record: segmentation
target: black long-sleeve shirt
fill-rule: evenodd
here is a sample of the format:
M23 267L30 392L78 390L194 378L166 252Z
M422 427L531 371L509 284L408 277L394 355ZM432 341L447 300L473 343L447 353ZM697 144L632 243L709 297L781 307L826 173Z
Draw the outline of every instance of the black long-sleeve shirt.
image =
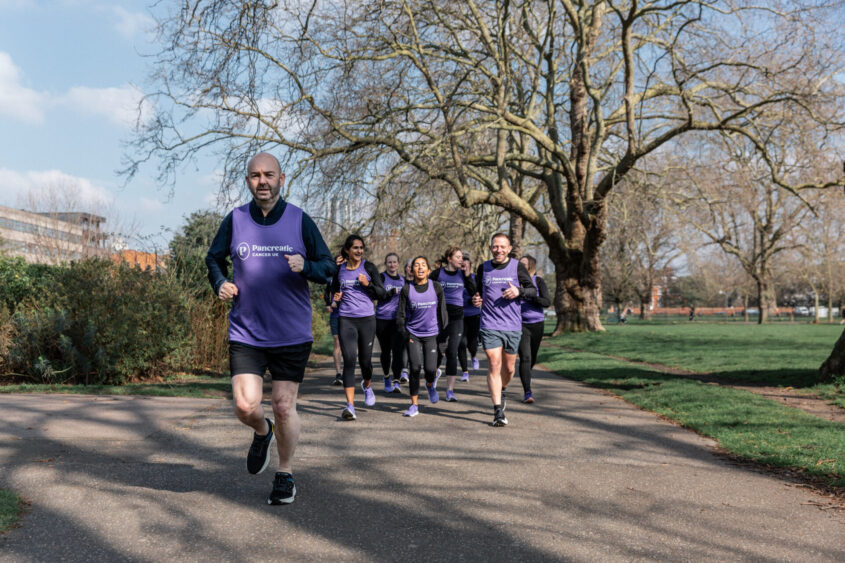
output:
M383 280L377 266L372 263L364 260L364 268L371 279L370 284L363 289L373 300L382 300L388 297L388 292L384 287ZM346 262L337 266L332 279L331 286L332 295L340 291L340 286L339 275L340 269L346 267Z
M519 298L528 299L537 299L537 291L532 282L531 277L523 263L519 262L517 266L517 274L519 285ZM478 266L476 274L477 287L477 291L483 299L483 274L484 262ZM513 258L508 258L508 260L501 264L491 263L495 270L501 270L505 268Z
M326 245L314 221L303 210L302 217L302 237L306 250L304 266L301 273L307 280L322 284L326 283L332 276L335 266L335 262ZM232 235L232 213L230 212L223 220L207 254L205 261L208 269L208 279L215 293L219 293L220 286L228 280L228 266L227 259L230 255L230 250ZM273 225L282 217L287 204L281 197L278 202L266 216L254 201L250 202L249 207L250 216L258 225Z
M530 301L544 308L551 306L551 297L547 286L542 277L538 276L536 278L538 295L534 297L525 297L526 301Z

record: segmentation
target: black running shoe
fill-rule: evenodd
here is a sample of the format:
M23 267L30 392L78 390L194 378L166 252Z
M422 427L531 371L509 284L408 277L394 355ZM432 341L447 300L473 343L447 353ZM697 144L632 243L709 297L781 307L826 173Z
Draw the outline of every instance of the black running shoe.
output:
M338 386L339 386L343 385L343 379L341 375L337 374L332 383L333 385Z
M504 411L501 407L494 409L494 414L493 427L502 427L507 425L508 421L504 413Z
M250 474L260 474L265 470L269 462L269 449L274 440L274 427L273 422L266 418L270 431L267 435L263 436L255 434L247 456L247 469Z
M296 493L296 488L291 474L282 472L276 472L272 490L267 500L267 504L272 505L290 504L294 501Z

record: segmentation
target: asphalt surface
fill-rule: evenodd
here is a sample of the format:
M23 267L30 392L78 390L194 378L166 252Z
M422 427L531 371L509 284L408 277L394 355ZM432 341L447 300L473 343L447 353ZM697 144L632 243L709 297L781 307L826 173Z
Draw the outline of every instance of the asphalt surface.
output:
M478 375L456 386L459 402L430 404L421 396L421 414L414 419L402 418L408 396L378 393L375 407L365 408L359 391L358 421L341 421L342 389L328 385L333 373L324 370L307 375L298 405L303 428L295 462L296 501L290 506L266 506L276 461L262 475L248 475L244 463L252 432L234 419L228 400L50 395L0 395L0 485L22 494L31 504L19 527L0 537L0 561L219 561L289 560L400 561L711 560L845 561L845 513L817 508L813 493L775 478L732 465L713 453L714 443L600 392L541 370L535 371L535 405L523 405L515 398L521 390L517 380L511 385L507 428L493 428L485 377Z

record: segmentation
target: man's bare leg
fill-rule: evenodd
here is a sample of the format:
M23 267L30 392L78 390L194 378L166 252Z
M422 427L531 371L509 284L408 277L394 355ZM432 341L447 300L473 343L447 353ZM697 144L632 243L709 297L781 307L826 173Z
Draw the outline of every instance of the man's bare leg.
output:
M501 405L502 375L502 359L503 347L488 349L485 350L488 360L488 372L487 381L492 403L494 406Z
M501 362L501 368L500 375L501 383L500 390L506 388L513 378L515 373L515 367L517 356L517 354L509 354L503 351Z
M277 440L277 446L279 457L279 471L291 474L292 461L300 433L301 424L296 407L296 402L299 384L291 381L274 381L272 391L272 403L275 421L275 432Z
M263 379L259 374L238 374L232 377L233 403L235 414L240 421L254 430L256 434L265 435L270 431L265 419L264 410L262 405Z

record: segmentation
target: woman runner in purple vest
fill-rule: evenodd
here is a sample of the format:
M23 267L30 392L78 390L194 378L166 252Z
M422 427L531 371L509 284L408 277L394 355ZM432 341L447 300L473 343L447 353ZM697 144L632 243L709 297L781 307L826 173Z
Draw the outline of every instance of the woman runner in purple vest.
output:
M527 269L537 293L536 297L524 297L521 302L522 332L518 353L519 361L519 374L524 392L523 403L533 403L534 399L531 387L531 371L536 363L539 347L543 336L545 319L543 309L551 305L551 301L548 289L542 277L536 275L536 260L533 256L525 254L520 261Z
M409 363L408 359L407 346L405 346L404 338L402 338L402 366L400 374L400 383L409 383ZM413 258L409 258L404 265L404 272L403 276L406 285L413 284L413 275L412 268Z
M445 373L447 377L446 401L456 401L454 386L457 377L458 357L458 350L463 333L464 303L464 292L468 291L471 295L475 293L475 286L471 278L467 279L462 269L463 257L461 249L455 246L450 246L445 252L440 261L442 266L431 274L431 280L439 282L444 291L449 318L448 326L441 332L438 338L438 352L445 344ZM444 354L438 353L438 366ZM436 375L440 377L440 369Z
M329 313L329 324L330 330L333 340L333 360L336 374L332 384L338 386L343 385L342 368L342 356L339 339L339 321L338 304L334 302L331 287L333 276L327 278L324 294L324 300L326 304L326 308ZM339 266L345 261L340 253L335 256L335 264Z
M371 359L373 342L376 328L375 311L372 301L385 298L386 294L377 267L363 258L365 247L363 239L358 235L347 236L341 252L346 261L339 266L332 283L333 301L338 304L339 318L339 337L343 359L343 381L346 398L346 405L342 411L341 417L346 420L353 420L357 418L354 406L354 376L356 357L359 363L363 380L362 385L366 406L375 405L375 395L370 385L373 371Z
M384 376L385 394L401 392L400 383L400 373L402 369L404 342L396 329L396 314L400 291L405 285L405 280L399 273L399 256L395 253L389 253L385 258L385 271L380 274L388 298L378 301L376 312L376 334L380 347L380 361ZM392 381L390 375L392 370L393 377Z
M471 367L474 371L479 369L479 363L476 357L478 345L478 334L480 327L480 317L481 309L472 305L472 298L473 294L465 290L464 295L464 329L458 351L458 356L462 370L461 382L469 382L469 371L468 356L472 363ZM463 262L462 269L466 277L472 280L473 284L476 285L476 275L472 273L470 256L463 253Z
M429 279L430 268L426 257L420 256L413 260L413 283L405 286L400 293L396 320L398 328L407 344L410 367L409 391L411 402L409 409L404 412L402 416L413 417L419 413L418 400L421 369L424 370L430 403L436 403L439 399L434 383L436 378L437 360L437 341L438 335L449 321L443 289L438 282Z
M482 308L479 337L488 359L488 385L494 410L493 426L500 427L509 424L505 416L506 400L505 389L513 377L522 328L519 298L532 298L536 296L536 290L524 265L509 256L513 248L509 236L503 233L497 233L492 236L490 250L493 256L492 260L482 263L477 270L478 290L473 299L473 305Z

